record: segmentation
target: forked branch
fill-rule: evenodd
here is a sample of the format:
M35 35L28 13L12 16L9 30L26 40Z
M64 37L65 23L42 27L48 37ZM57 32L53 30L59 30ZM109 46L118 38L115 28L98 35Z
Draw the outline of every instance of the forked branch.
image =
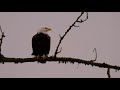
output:
M60 38L60 39L54 54L54 58L55 57L57 56L59 47L62 41L67 34L72 28L73 27L80 27L75 25L76 23L77 22L81 23L85 22L88 18L88 13L86 12L87 13L86 18L85 20L80 19L84 13L85 12L81 12L81 14L75 21L67 30L62 37L61 35Z

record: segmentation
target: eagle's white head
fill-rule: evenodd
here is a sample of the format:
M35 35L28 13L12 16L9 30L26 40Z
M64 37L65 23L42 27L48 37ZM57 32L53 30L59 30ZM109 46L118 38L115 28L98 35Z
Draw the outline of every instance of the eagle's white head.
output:
M52 29L47 27L43 27L39 29L38 29L37 33L43 33L47 34L47 32L52 30Z

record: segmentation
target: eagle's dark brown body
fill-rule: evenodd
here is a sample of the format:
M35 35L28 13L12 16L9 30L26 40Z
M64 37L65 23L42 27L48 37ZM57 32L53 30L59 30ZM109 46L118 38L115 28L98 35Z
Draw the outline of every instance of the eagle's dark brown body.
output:
M32 55L38 56L39 54L39 56L48 55L50 51L50 45L51 39L49 35L47 34L42 33L38 33L32 37L32 48L33 50Z

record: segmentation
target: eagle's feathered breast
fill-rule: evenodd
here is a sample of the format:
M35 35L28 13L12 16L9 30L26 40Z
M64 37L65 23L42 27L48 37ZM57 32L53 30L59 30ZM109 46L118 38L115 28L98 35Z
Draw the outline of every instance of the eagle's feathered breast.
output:
M49 54L50 48L50 39L51 39L49 35L47 34L41 33L37 33L37 34L33 36L32 41L32 47L33 51L32 55L37 55L35 56L40 55L43 56L41 55L45 55Z

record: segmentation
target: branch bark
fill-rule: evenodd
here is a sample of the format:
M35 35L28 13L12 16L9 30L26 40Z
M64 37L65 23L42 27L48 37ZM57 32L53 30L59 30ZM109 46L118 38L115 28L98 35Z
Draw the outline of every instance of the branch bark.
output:
M84 13L85 12L81 12L81 14L75 21L67 30L62 37L60 35L60 39L59 42L55 51L54 56L55 58L57 56L59 47L62 41L67 34L71 29L73 27L80 27L75 25L76 23L77 22L82 23L88 19L88 14L87 12L87 16L85 20L81 20L83 19L79 20Z
M42 60L44 59L40 59L28 58L12 58L2 57L4 58L0 59L0 63L4 63L3 64L8 62L11 63L17 63L15 64L19 63L32 62L44 63L49 62L54 62L65 63L65 64L69 62L69 63L73 63L74 64L75 63L89 65L98 67L103 68L107 68L108 70L108 68L111 69L120 70L120 66L112 65L110 65L106 63L101 63L93 62L85 60L73 58L63 57L58 57L60 58L56 57L58 58L53 57L49 57L49 58ZM108 71L109 74L109 69Z

